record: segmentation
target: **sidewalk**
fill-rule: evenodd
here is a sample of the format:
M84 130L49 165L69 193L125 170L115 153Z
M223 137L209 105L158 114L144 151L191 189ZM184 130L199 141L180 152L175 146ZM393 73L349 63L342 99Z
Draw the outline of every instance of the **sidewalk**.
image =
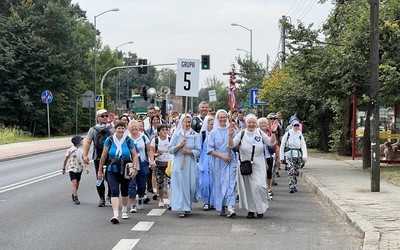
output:
M330 206L351 226L355 229L359 237L364 240L363 250L390 249L400 249L400 188L381 179L380 188L380 192L371 192L371 179L368 173L363 172L361 160L338 161L319 158L310 158L305 168L300 171L301 177L322 200ZM50 139L31 142L27 142L4 145L0 145L0 162L11 159L15 159L32 155L55 151L69 148L71 146L70 137Z
M34 155L56 151L60 150L65 149L65 150L72 146L71 140L72 136L68 136L70 137L54 138L46 139L29 142L23 142L1 145L0 146L0 162L7 160L17 159Z
M400 187L391 184L381 179L380 186L380 192L371 192L371 179L370 174L362 171L362 161L358 160L338 161L319 158L310 158L305 168L301 170L301 177L321 199L335 210L348 224L354 228L361 239L364 239L363 250L390 249L400 249Z

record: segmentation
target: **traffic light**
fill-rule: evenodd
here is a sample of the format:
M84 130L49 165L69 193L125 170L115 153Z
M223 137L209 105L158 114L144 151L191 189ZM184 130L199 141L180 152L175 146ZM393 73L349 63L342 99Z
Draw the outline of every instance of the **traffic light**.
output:
M147 66L143 67L138 67L138 73L141 74L147 74ZM138 61L138 65L147 65L147 59L139 59Z
M147 99L147 88L148 87L144 86L142 88L142 95L145 101L147 101L148 97Z
M128 109L129 111L130 105L130 100L126 100L126 109Z
M205 70L209 70L210 68L210 55L202 55L201 58L201 69Z

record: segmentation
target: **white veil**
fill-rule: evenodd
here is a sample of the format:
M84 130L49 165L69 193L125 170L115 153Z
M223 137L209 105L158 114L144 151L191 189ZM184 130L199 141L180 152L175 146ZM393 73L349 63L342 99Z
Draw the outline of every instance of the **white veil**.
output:
M228 114L227 111L226 111L222 109L219 110L218 110L215 116L215 122L214 120L213 130L218 128L222 128L222 129L230 127L229 126ZM226 127L220 127L219 124L218 117L220 113L225 113L227 118L227 120L225 126Z

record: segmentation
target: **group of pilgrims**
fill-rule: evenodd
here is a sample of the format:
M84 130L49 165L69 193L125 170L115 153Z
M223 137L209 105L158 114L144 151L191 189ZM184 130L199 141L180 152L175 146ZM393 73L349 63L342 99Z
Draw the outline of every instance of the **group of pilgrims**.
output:
M273 196L271 179L274 172L273 167L280 163L285 163L288 175L290 193L297 192L297 178L299 169L303 166L307 159L307 150L304 138L299 128L300 122L296 119L290 121L290 125L286 133L278 134L282 129L276 119L258 118L253 113L244 117L245 127L241 128L231 118L226 110L220 109L213 115L208 115L202 118L195 116L195 122L190 114L181 114L169 129L164 123L152 129L158 132L148 136L143 128L143 122L137 121L124 122L118 120L114 125L115 134L106 139L99 166L107 165L106 169L111 195L111 201L114 215L111 219L111 223L119 223L119 195L122 195L122 219L128 219L128 200L130 200L130 213L135 213L142 208L143 201L149 200L146 195L146 176L152 180L153 189L157 191L154 196L159 199L158 207L164 207L163 192L166 187L169 204L166 204L169 209L178 213L180 218L187 218L192 211L192 204L203 201L203 211L216 210L220 216L231 218L236 216L235 207L238 202L238 208L246 210L248 219L263 217ZM124 179L116 167L120 163L116 160L106 162L106 158L111 159L130 158L132 163L129 169L128 179ZM242 161L251 161L252 173L247 175L241 175L240 166ZM103 168L99 168L97 175L99 179L103 178ZM194 131L194 123L202 126L197 126L201 130ZM170 171L169 176L165 173L168 167ZM147 167L151 170L149 174Z

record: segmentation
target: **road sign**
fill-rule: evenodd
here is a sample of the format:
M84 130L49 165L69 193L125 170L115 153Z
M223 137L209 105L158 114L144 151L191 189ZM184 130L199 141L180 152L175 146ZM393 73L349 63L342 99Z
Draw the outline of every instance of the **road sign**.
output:
M168 103L167 108L168 106L168 111L173 111L173 100L169 100Z
M258 97L259 93L259 89L250 89L250 105L266 105L266 102L259 101Z
M53 97L52 93L48 90L46 90L42 92L41 96L41 100L46 104L48 104L52 102Z
M99 109L104 109L104 95L96 95L95 101L96 103L96 108Z
M177 64L176 87L176 93L174 93L178 96L183 96L198 97L199 87L199 81L200 59L184 59L178 58Z
M87 90L84 94L82 100L82 107L85 108L90 108L94 107L94 95L93 91L89 90Z
M208 91L209 93L209 100L210 102L217 101L216 95L216 91L214 90L210 90Z

